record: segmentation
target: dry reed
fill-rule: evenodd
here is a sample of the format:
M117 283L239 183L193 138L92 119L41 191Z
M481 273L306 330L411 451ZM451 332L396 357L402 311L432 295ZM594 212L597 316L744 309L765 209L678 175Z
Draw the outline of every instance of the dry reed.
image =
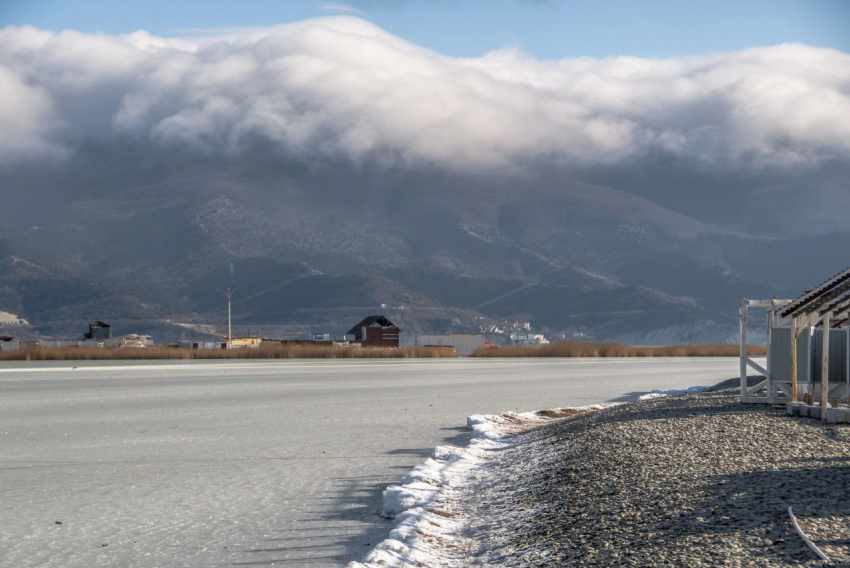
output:
M159 360L220 359L291 359L352 358L434 358L457 357L456 350L443 347L359 348L320 346L287 345L283 346L262 346L253 349L211 350L196 350L161 347L109 349L86 347L40 348L0 352L0 361L6 360Z
M681 345L654 347L637 347L613 342L597 343L569 340L542 345L530 346L522 345L497 348L482 348L472 353L473 357L585 357L589 358L600 357L738 357L740 346L733 344ZM765 346L749 345L747 351L749 355L765 355L766 351Z

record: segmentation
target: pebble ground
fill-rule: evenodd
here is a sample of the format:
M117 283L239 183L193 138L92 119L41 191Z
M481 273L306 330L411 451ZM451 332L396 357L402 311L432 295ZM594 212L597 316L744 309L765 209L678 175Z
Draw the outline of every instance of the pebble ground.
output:
M787 511L791 505L804 532L838 565L850 565L850 425L825 425L815 419L787 417L783 408L740 404L737 385L730 380L708 391L622 405L553 422L517 436L517 445L486 464L464 489L470 535L475 535L469 563L523 566L812 566L825 565L795 532Z

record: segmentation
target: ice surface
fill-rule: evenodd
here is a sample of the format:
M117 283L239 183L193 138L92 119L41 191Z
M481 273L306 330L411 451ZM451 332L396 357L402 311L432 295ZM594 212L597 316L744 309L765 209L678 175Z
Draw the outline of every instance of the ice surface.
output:
M399 496L395 520L383 517L383 491L391 485L421 482L441 473L420 466L430 456L440 462L467 445L474 432L466 428L466 416L543 408L580 406L603 401L632 400L654 388L671 389L718 382L736 375L738 359L644 360L460 360L205 362L118 364L114 362L0 363L0 564L12 566L83 566L342 565L360 558L392 532L411 530L404 499L428 499L424 492ZM431 513L433 531L451 532L456 519Z

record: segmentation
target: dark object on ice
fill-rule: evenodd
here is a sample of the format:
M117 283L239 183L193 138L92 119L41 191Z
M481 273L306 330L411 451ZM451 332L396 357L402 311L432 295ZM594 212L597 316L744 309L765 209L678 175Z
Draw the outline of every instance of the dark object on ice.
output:
M348 331L347 335L354 336L354 342L360 342L363 347L399 347L399 335L400 329L386 318L380 315L368 316Z
M55 524L60 525L64 524L60 521L55 521Z

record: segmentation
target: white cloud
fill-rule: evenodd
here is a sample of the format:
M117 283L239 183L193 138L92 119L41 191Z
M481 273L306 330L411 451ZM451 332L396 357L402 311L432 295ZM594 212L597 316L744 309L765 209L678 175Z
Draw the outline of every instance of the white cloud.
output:
M359 9L344 3L327 2L319 5L320 10L325 11L343 13L354 15L364 16L368 14Z
M475 58L450 58L403 40L357 17L334 16L267 28L235 30L180 38L159 38L142 31L124 36L41 31L27 26L0 29L0 152L6 160L60 151L69 140L133 135L154 144L190 146L203 153L242 153L257 136L274 142L284 154L304 160L344 158L357 163L430 164L454 169L510 167L543 159L578 165L616 163L658 151L717 165L790 166L849 155L850 141L850 56L839 51L792 44L681 58L653 59L625 57L539 61L510 48Z
M27 84L24 79L4 65L0 64L0 164L34 155L48 154L54 156L63 154L63 148L48 141L48 124L55 123L58 119L53 113L48 94L40 87Z

